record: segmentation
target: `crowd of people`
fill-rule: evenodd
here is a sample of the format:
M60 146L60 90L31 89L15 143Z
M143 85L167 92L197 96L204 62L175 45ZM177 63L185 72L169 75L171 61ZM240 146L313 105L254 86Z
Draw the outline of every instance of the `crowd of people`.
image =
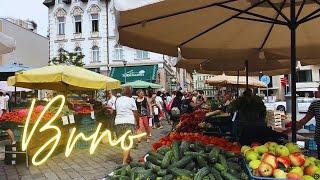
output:
M139 133L146 132L146 136L143 140L149 144L152 134L152 129L163 129L163 122L168 122L174 129L179 120L179 115L186 113L191 113L205 102L203 91L190 93L183 93L179 91L175 91L171 94L168 92L155 91L151 89L144 90L140 89L135 91L133 95L133 89L129 86L123 87L121 95L115 94L111 91L106 91L106 96L107 100L104 104L106 111L107 118L105 123L107 128L115 130L117 136L120 136L130 129L132 133ZM131 162L130 151L124 151L123 158L123 164ZM139 144L143 139L139 139Z

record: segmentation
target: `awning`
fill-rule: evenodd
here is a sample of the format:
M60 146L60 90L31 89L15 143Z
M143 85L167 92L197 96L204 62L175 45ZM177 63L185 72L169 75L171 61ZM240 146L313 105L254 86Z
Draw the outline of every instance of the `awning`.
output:
M115 67L111 69L110 77L117 79L123 83L127 82L131 82L135 81L140 80L148 82L155 82L157 76L158 65L144 65L140 66L135 66L119 67Z

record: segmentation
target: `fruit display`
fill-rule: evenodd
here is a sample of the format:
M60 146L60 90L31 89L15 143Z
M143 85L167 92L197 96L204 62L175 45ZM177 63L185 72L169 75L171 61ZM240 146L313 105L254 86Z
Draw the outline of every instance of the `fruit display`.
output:
M164 146L169 147L171 147L173 142L176 141L190 141L192 142L199 141L206 145L213 145L221 148L227 151L229 151L233 152L237 154L240 154L240 146L236 143L234 143L230 142L224 138L220 137L209 136L203 135L200 133L182 133L172 132L167 136L159 139L157 142L153 144L153 150L157 150L162 147Z
M200 127L199 124L205 121L205 115L206 115L205 111L201 110L197 110L194 112L189 114L185 114L181 115L179 124L176 127L176 131L179 132L202 132L203 130L203 129L200 124Z
M245 158L248 166L251 170L253 176L264 177L271 177L279 179L294 179L309 180L313 180L317 177L320 177L320 160L313 157L308 157L304 155L298 145L293 143L288 143L284 145L280 145L274 142L268 142L262 145L256 144L251 145L251 147L247 146L242 146L241 151Z
M224 180L245 180L249 179L248 176L242 168L239 162L241 158L237 155L235 153L229 152L215 146L210 145L206 145L198 141L194 142L186 141L173 141L171 148L166 146L162 147L156 151L152 151L147 154L145 163L131 163L128 165L123 165L116 168L110 176L106 177L106 179L138 179L140 180L147 179L168 180L166 179L189 180L209 180L213 179Z

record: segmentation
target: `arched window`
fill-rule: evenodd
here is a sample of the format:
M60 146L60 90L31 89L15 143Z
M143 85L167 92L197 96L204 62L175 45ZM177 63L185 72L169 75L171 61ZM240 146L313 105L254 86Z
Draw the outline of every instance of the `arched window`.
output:
M75 51L77 54L78 55L82 55L82 49L80 47L76 47L75 50Z
M92 49L92 61L95 62L99 62L99 47L97 46L93 46Z

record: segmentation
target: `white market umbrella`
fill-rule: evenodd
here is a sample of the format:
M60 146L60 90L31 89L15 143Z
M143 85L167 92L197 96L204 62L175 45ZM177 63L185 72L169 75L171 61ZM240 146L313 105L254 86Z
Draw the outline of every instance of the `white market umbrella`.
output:
M205 83L212 86L227 87L240 87L245 88L246 86L246 77L242 76L227 76L224 74L216 76L206 80ZM267 86L266 84L254 78L250 77L249 78L249 84L248 82L249 87L254 88L266 88Z

